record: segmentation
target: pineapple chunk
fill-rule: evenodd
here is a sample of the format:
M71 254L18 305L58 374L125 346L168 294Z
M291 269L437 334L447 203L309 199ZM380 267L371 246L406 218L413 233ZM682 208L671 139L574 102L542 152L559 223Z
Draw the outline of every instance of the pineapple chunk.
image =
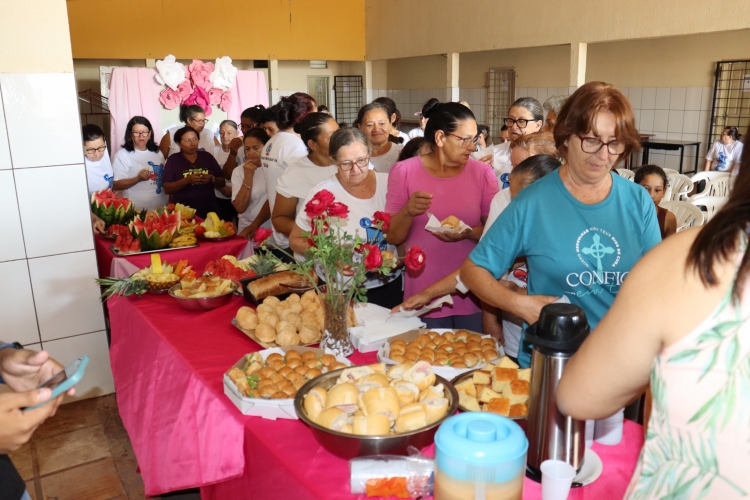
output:
M155 253L151 255L151 260L152 274L162 274L163 272L162 262L159 254Z

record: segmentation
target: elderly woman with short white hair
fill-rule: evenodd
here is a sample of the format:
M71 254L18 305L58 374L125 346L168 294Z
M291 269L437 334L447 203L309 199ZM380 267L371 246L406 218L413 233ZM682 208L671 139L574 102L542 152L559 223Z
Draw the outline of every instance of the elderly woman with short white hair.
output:
M543 104L543 108L546 112L545 124L541 131L552 132L559 113L568 96L560 95L556 95L548 98Z

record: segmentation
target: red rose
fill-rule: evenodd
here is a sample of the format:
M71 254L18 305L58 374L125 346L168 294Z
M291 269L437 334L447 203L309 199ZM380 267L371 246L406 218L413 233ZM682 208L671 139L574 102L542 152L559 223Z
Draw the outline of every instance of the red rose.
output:
M325 212L334 201L335 197L329 190L322 190L317 193L314 196L305 206L305 212L311 219L321 215Z
M417 246L412 246L408 251L404 259L405 264L407 268L412 271L417 271L421 269L425 264L426 254Z
M269 238L270 238L273 233L271 229L261 227L257 229L255 233L253 238L253 242L259 247Z
M391 218L390 214L380 211L376 211L373 217L373 221L374 225L380 224L380 230L383 232L387 232L390 228Z
M335 217L344 218L348 217L349 210L347 205L339 202L332 202L328 208L328 217Z
M368 272L375 271L383 264L383 260L381 252L378 246L373 244L369 244L366 250L366 254L364 259L365 267Z

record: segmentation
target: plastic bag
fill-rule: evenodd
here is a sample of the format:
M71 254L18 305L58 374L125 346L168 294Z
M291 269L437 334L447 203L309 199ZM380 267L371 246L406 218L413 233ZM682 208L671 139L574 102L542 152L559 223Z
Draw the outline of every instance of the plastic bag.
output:
M422 455L414 448L409 448L410 456L379 455L357 458L350 460L350 489L352 494L364 494L368 497L386 497L395 496L399 498L416 498L428 496L433 494L435 464L433 459L427 458Z

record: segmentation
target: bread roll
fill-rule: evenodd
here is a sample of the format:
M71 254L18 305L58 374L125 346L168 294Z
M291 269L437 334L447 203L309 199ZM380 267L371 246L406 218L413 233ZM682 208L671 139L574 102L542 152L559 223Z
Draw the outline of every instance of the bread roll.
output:
M441 398L428 398L422 401L421 402L425 411L428 424L434 423L444 417L448 411L449 406L449 402L447 398Z
M414 383L421 391L434 384L436 377L429 362L421 361L416 363L403 374L403 380Z
M408 432L419 429L427 425L427 416L422 404L418 403L414 403L403 408L395 423L395 431L398 433Z
M258 325L258 318L255 312L252 308L246 306L242 306L237 312L236 317L238 323L241 328L252 330Z
M355 385L347 382L339 384L330 389L326 401L326 408L348 405L356 405L358 400L359 393Z
M420 392L418 399L419 403L429 398L444 398L444 388L443 384L436 384L438 385L431 386L424 390Z
M408 405L415 402L419 395L419 390L416 385L410 382L406 382L401 380L395 380L390 383L396 391L401 407Z
M329 408L324 410L318 415L318 419L316 423L326 428L336 431L342 431L347 424L348 418L348 414L337 408Z
M413 362L404 362L394 366L387 370L386 375L391 379L402 379L405 372L413 366Z
M276 343L280 346L290 346L299 345L300 341L300 336L293 330L285 329L278 332L276 338Z
M281 285L288 285L299 281L302 279L299 274L291 271L286 271L272 274L268 276L254 280L248 284L248 288L252 295L258 300L267 298L288 292L288 288ZM276 305L280 302L277 298ZM313 279L317 280L317 274ZM311 273L311 277L315 274L316 273Z
M373 369L367 366L356 366L347 369L342 372L338 379L338 383L350 382L354 382L359 379L367 375L374 373Z
M238 380L245 380L246 382L246 375L245 373L242 369L234 367L233 368L229 370L228 375L231 380L235 382Z
M357 383L364 384L369 383L373 383L377 384L381 387L389 387L389 381L387 376L381 373L373 373L365 376L356 381Z
M395 389L391 386L384 388L374 388L359 396L359 405L366 416L377 414L382 414L388 417L389 421L394 421L398 417L400 410L400 406L398 396Z
M460 220L455 216L452 215L448 217L441 221L441 226L446 227L450 227L450 228L455 230L459 230L461 225Z
M327 396L326 391L320 387L313 387L305 396L303 403L304 408L307 415L313 422L317 422L318 417L325 407Z
M255 330L255 335L260 341L265 342L271 342L275 341L276 337L276 329L272 326L268 324L259 324Z
M391 422L385 415L379 414L375 414L367 416L355 416L353 420L352 429L353 433L359 435L370 435L374 436L379 435L388 435L390 432Z
M320 330L316 324L304 323L299 327L299 336L301 344L311 344L316 342L320 340L321 334Z

